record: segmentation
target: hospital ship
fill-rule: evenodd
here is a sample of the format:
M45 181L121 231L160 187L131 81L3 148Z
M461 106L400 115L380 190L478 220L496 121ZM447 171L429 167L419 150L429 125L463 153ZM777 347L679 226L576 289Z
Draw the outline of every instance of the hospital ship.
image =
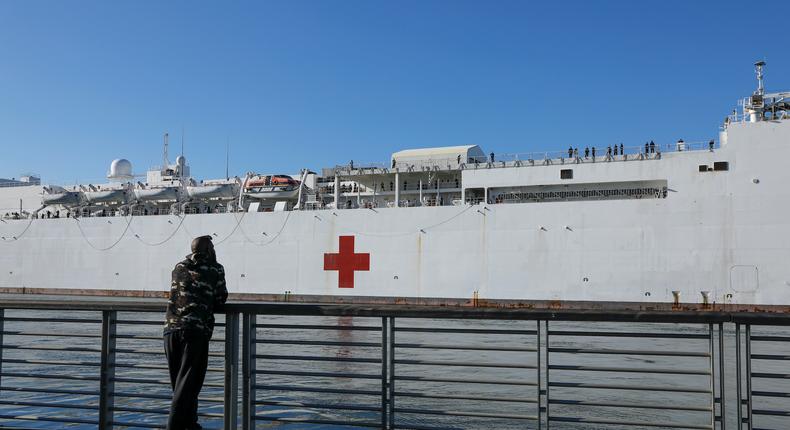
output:
M646 307L672 302L705 303L765 309L790 307L790 118L790 92L765 92L762 62L757 63L758 88L725 118L714 140L659 142L623 146L564 148L558 152L506 155L492 154L475 145L401 150L381 164L350 163L288 175L275 172L250 172L243 176L201 181L193 177L183 153L171 163L165 134L162 165L138 176L126 158L111 162L106 181L71 186L44 184L34 175L0 181L0 293L80 294L158 297L169 290L172 266L186 255L192 237L212 235L232 295L243 299L330 302L481 304L530 306L574 304L589 307L628 303Z

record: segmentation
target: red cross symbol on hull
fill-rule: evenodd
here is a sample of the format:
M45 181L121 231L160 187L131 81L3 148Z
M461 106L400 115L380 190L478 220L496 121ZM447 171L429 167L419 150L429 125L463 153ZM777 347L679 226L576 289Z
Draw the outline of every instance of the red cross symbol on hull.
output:
M354 271L370 271L370 253L354 253L354 236L339 236L339 253L324 253L324 270L338 270L338 288L354 288Z

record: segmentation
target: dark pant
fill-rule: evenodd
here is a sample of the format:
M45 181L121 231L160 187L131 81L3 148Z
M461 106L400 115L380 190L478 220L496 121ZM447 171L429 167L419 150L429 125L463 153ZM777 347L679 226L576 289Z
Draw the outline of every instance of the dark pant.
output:
M167 430L189 430L202 428L197 424L198 397L204 381L208 363L208 346L210 337L198 331L178 330L164 335L164 346L168 364L173 395L167 426Z

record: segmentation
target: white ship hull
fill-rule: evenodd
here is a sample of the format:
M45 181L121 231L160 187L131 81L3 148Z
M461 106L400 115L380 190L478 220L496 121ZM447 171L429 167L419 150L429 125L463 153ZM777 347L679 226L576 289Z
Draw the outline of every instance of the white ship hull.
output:
M10 292L20 288L167 292L172 266L186 254L192 237L208 234L214 236L219 260L225 265L229 290L236 294L385 297L574 301L641 302L673 302L673 291L680 291L681 301L701 302L701 291L710 291L710 300L716 303L790 305L790 191L785 160L790 159L790 121L731 125L720 150L665 153L660 159L574 164L576 183L615 181L668 181L668 196L662 198L396 208L216 214L145 216L129 217L9 221L1 224L0 287ZM464 170L465 188L482 182L492 187L514 183L555 184L562 165ZM326 267L325 254L338 253L340 236L354 237L353 252L369 255L369 270L353 270L353 288L340 288L339 271ZM728 171L700 173L698 166L728 161Z

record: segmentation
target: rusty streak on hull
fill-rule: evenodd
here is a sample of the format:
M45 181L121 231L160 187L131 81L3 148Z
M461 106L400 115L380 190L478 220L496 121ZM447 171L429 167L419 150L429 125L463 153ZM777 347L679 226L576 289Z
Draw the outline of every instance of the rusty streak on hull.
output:
M629 302L599 301L491 300L479 298L435 298L311 295L230 293L229 299L235 301L265 303L349 304L360 305L393 305L406 307L410 306L505 309L562 310L630 312L739 312L781 314L790 314L790 305L719 304L683 303ZM165 299L169 292L160 291L91 289L0 287L0 298L5 295L56 296L82 296L116 298L130 298Z

